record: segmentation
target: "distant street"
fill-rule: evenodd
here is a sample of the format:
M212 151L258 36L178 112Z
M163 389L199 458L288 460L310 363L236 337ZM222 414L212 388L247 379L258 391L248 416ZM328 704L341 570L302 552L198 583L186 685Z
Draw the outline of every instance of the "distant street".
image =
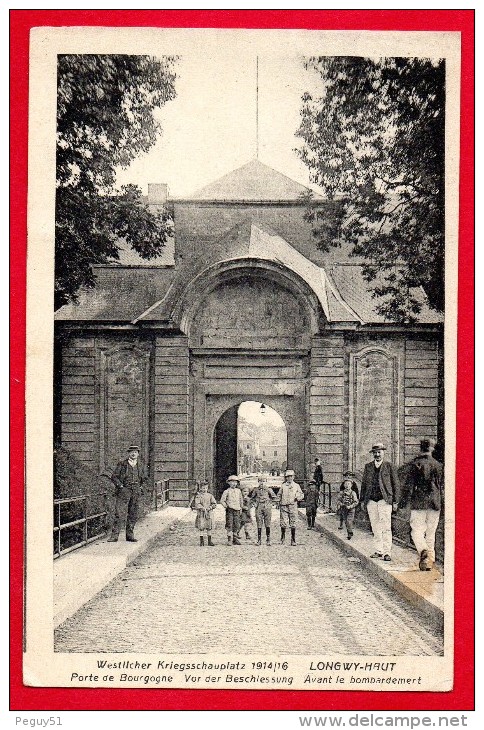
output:
M219 506L216 511L215 547L200 547L198 533L194 528L195 514L188 515L173 531L164 532L153 547L126 569L91 601L56 630L55 650L61 652L127 652L313 654L438 655L443 651L442 637L429 621L358 563L350 561L346 555L317 531L308 531L303 520L299 520L296 547L279 544L278 512L273 509L272 546L255 546L256 524L250 527L253 540L238 546L226 546L223 509Z

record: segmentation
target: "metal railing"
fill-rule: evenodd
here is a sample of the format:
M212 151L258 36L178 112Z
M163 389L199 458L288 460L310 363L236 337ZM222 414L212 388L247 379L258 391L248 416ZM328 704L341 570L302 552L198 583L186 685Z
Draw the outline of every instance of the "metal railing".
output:
M169 498L170 502L175 503L181 503L184 505L189 505L193 496L194 496L198 489L199 481L194 479L171 479L166 480L168 484Z
M59 499L55 499L53 503L54 513L53 536L53 549L54 559L66 553L84 546L106 534L106 523L107 511L105 507L107 493L95 495L96 499L102 498L104 502L104 510L89 514L89 501L93 498L88 495Z
M155 511L164 507L168 504L170 500L169 487L169 480L165 479L155 481L153 488L153 505Z
M330 511L332 510L332 488L330 483L323 481L320 488L319 502L319 506Z

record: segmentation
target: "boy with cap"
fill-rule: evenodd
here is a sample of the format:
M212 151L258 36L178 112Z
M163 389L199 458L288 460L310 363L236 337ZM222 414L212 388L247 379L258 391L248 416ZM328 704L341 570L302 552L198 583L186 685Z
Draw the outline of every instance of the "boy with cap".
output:
M346 477L343 481L338 498L338 508L340 516L340 520L346 523L348 541L353 537L353 529L355 513L355 509L358 504L358 498L354 490L353 485L354 483L350 477Z
M111 533L108 542L117 542L121 529L126 528L126 541L137 542L134 536L134 529L138 514L139 501L143 491L143 486L147 479L145 470L139 459L139 446L131 445L128 449L128 457L118 463L112 475L111 479L116 488L115 517Z
M410 523L412 539L419 554L419 570L424 571L430 571L435 560L435 536L439 521L441 508L443 503L443 465L432 456L433 442L429 439L421 439L420 444L420 453L410 464L404 488L400 506L405 508L410 502Z
M228 544L240 545L241 543L238 537L241 525L241 517L243 506L243 499L241 491L239 487L239 478L234 475L230 475L227 480L228 488L223 492L220 503L226 509L226 521L225 525L227 533Z
M354 481L355 477L354 472L346 471L343 475L343 481L340 486L340 495L344 490L346 481L350 480L351 484L351 488L356 496L357 504L359 503L359 490L356 481ZM344 521L344 517L343 512L339 509L340 520L340 524L338 529L343 529Z
M386 561L391 561L392 539L392 531L391 520L392 512L397 512L400 496L400 487L396 468L391 462L382 460L385 449L384 444L380 442L373 445L371 451L374 460L365 465L361 487L361 501L363 506L367 508L369 518L375 542L375 549L370 558L382 558Z
M294 480L294 471L289 469L285 471L283 483L278 496L280 504L280 517L281 537L280 541L283 545L285 541L285 536L287 525L291 530L291 546L296 546L296 540L297 502L304 499L304 495L299 485Z
M271 524L272 514L272 503L278 499L273 490L268 486L268 482L266 476L260 476L258 480L258 486L252 490L251 496L252 502L255 507L255 516L256 520L258 537L257 541L257 545L261 545L262 527L265 526L266 536L266 544L270 545Z
M310 530L314 528L317 509L319 502L319 487L315 481L311 480L303 490L304 494L304 499L306 507L307 529Z

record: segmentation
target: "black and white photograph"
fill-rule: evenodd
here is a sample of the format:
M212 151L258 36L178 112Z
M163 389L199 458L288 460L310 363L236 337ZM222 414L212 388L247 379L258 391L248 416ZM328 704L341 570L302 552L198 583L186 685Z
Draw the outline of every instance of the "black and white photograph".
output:
M27 433L27 576L24 682L41 686L97 686L132 687L444 691L452 689L454 469L459 62L459 34L272 31L44 29L33 35L31 117L40 121L31 131L32 178L29 182L29 269Z

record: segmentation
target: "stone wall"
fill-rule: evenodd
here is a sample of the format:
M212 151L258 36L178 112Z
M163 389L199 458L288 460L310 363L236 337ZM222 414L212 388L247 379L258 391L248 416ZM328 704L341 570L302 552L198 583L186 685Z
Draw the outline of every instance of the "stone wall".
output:
M331 483L337 482L341 477L342 472L345 467L343 448L343 436L345 407L344 394L345 372L345 353L343 336L338 334L322 337L314 337L312 342L310 369L309 420L311 462L317 456L321 459L325 480Z
M154 469L156 479L166 478L174 480L187 480L189 476L190 432L189 425L189 354L187 338L182 336L157 336L156 341L154 379Z
M152 343L150 338L120 336L115 334L78 334L62 336L60 365L62 370L61 393L56 400L60 405L59 440L71 464L85 467L85 476L75 484L75 476L71 478L68 492L59 485L61 497L90 494L93 505L97 494L107 493L108 527L112 518L115 491L110 476L118 460L125 458L127 447L134 443L140 446L141 457L147 466L150 479L141 508L142 514L150 508L153 474L150 470L151 436L150 430L151 408L151 375ZM87 474L91 474L91 484L87 484Z
M61 412L60 433L61 443L75 458L89 467L97 471L98 442L99 430L98 426L96 369L95 336L74 336L63 342L61 361L62 372L61 385Z

